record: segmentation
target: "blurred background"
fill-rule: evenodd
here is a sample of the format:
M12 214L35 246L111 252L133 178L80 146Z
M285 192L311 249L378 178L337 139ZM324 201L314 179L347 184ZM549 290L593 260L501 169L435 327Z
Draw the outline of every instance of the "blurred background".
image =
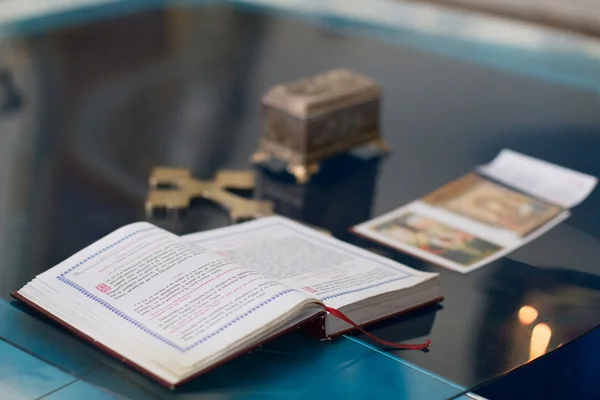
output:
M495 0L365 1L357 0L255 0L227 2L148 0L0 0L0 295L9 302L8 293L81 248L121 225L142 219L149 172L155 164L189 166L199 178L209 178L220 168L248 169L248 156L254 151L260 129L259 97L274 84L345 65L375 78L384 87L383 134L394 150L385 163L350 160L311 187L301 188L274 173L259 175L259 192L274 199L279 212L346 236L347 227L399 206L488 161L506 147L600 177L600 0ZM536 363L536 368L503 375L598 326L600 195L597 191L563 225L505 259L466 277L442 271L448 293L444 312L424 316L419 335L432 335L449 349L438 358L404 354L408 360L490 398L593 398L598 389L600 335L597 329ZM182 234L228 224L227 215L206 204L197 213L178 221L156 221L171 231ZM398 255L385 254L422 269L435 268ZM535 326L550 326L550 334L534 335ZM532 312L541 316L535 325L526 320ZM387 329L388 335L407 335L402 329ZM334 205L317 214L317 203ZM217 5L205 8L191 7L200 3Z

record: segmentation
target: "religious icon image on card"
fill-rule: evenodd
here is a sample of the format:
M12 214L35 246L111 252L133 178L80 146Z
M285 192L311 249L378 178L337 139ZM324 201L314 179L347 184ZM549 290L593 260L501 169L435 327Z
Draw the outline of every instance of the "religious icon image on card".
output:
M463 215L492 226L510 231L521 237L527 235L558 215L562 210L558 207L541 201L497 184L474 174L470 174L446 185L424 198L427 203L441 207L455 213Z
M471 234L451 227L431 218L422 216L412 212L408 212L400 216L372 227L374 231L394 241L413 247L467 267L480 261L501 250L502 247L478 238Z

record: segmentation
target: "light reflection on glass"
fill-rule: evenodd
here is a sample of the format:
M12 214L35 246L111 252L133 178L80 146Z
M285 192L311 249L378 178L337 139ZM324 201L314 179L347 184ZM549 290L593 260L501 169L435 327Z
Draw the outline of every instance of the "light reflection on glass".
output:
M545 353L548 347L552 334L552 330L548 325L543 323L539 323L533 328L530 345L530 354L529 361L539 357Z
M525 305L527 306L525 306L521 307L518 314L519 321L524 325L529 325L534 322L537 318L538 316L538 312L534 307Z

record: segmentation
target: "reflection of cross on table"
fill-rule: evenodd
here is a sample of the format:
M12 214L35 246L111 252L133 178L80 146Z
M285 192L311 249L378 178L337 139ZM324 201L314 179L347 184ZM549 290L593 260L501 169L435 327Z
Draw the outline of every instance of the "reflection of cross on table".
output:
M202 198L210 200L223 207L228 211L231 219L235 221L260 217L274 214L271 202L243 198L226 190L231 189L249 190L254 188L254 175L252 171L232 171L224 170L217 173L214 180L205 181L194 178L190 170L181 168L157 167L153 170L149 180L150 190L145 204L147 215L158 209L181 210L188 208L193 198Z

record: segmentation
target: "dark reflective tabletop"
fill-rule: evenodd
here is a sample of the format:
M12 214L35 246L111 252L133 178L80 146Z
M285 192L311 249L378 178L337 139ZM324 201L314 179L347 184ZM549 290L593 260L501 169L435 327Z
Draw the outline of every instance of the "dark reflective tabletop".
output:
M356 152L329 161L310 184L298 187L284 170L256 169L257 186L252 196L273 200L277 212L329 230L336 236L422 270L440 272L445 302L373 327L372 331L386 340L432 339L429 352L373 352L379 361L357 362L369 344L360 334L324 349L301 338L278 341L272 351L294 344L294 351L306 357L282 364L253 354L215 372L209 381L195 382L185 390L215 394L222 390L228 369L255 370L255 374L236 387L240 392L258 390L261 373L298 374L304 364L326 369L327 356L338 366L356 362L364 367L351 370L374 383L383 378L370 370L375 365L396 362L425 370L440 387L438 398L446 398L482 384L566 344L595 328L600 320L600 192L594 192L566 222L514 253L466 276L385 249L347 233L350 226L404 204L489 161L505 147L593 175L600 176L600 101L596 89L574 86L469 62L376 38L364 27L353 32L343 20L305 19L255 8L212 5L143 10L88 22L12 36L0 44L0 83L3 95L0 110L1 216L0 295L5 301L5 317L29 312L10 300L9 293L78 250L124 224L143 219L148 176L154 165L189 166L199 178L210 178L219 169L247 169L261 129L260 96L274 84L341 66L372 76L383 86L384 98L381 118L385 140L394 148L387 158ZM88 379L133 398L160 397L165 394L132 372L122 372L117 363L111 362L44 321L43 326L64 348L64 367L79 375L89 374L97 362L105 363L138 389L114 389L115 379L105 376ZM227 213L210 203L198 202L182 219L149 219L179 235L229 224ZM52 352L33 342L27 350L49 360ZM281 393L290 393L299 383L280 376ZM5 328L1 336L13 344L30 333L12 334ZM33 319L25 320L21 332L43 328ZM319 384L306 374L305 387ZM80 354L94 354L91 361Z

